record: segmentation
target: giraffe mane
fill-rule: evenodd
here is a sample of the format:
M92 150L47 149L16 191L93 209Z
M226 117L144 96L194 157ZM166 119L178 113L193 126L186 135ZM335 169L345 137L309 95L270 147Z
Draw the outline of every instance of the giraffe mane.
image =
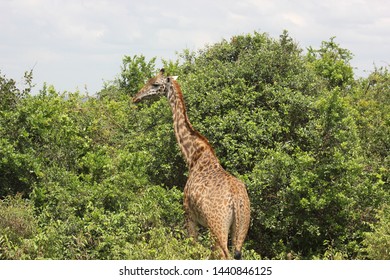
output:
M214 156L215 154L215 152L213 148L206 137L204 136L194 128L193 127L189 120L187 115L186 106L183 106L184 114L185 118L185 122L186 124L193 134L200 138L205 144L206 147L211 151ZM182 104L185 104L182 92L180 86L176 80L172 80L172 83L175 88L175 90L177 93L177 97L181 100Z

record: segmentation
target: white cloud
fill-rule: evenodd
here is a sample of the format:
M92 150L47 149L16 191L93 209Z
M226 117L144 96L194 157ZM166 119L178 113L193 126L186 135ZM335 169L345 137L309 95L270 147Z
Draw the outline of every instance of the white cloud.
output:
M235 24L239 24L245 22L247 18L245 15L237 13L232 11L228 11L227 16L227 17L229 21L233 21Z
M282 18L288 22L289 22L292 24L301 28L304 27L306 27L306 20L300 15L296 13L292 12L288 12L283 14L282 13Z
M174 0L157 1L121 0L70 0L66 1L52 0L18 0L14 1L0 1L0 51L1 71L11 77L20 78L24 71L30 68L37 62L35 70L35 81L40 85L44 80L54 84L62 90L73 90L77 85L80 89L87 83L92 91L100 89L102 79L111 79L117 74L123 55L143 54L149 57L174 58L174 53L185 48L196 49L234 35L256 31L265 32L277 37L286 28L293 38L304 48L310 45L319 46L322 40L328 40L332 35L344 47L350 49L355 55L354 63L361 69L372 68L372 62L376 61L378 65L387 60L390 41L390 3L386 0L352 0L348 1L332 0L327 1L317 0L290 1L286 0L222 0L212 1L200 0L193 2Z

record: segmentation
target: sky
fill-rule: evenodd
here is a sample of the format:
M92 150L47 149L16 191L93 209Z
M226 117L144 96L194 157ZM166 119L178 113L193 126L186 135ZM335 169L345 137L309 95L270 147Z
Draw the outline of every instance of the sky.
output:
M157 56L157 67L161 63L161 59L177 59L177 53L186 48L195 51L203 47L231 37L254 32L267 33L276 39L285 29L304 51L309 46L319 48L322 41L326 41L335 36L335 40L342 47L350 50L355 55L351 63L358 77L366 77L375 67L390 66L390 1L386 0L225 0L197 0L193 1L175 0L152 1L148 0L0 0L0 73L22 84L22 78L25 71L33 69L35 87L33 91L40 91L44 82L55 87L59 91L79 91L93 94L103 88L104 82L113 80L120 72L120 68L123 56L145 55L147 59Z

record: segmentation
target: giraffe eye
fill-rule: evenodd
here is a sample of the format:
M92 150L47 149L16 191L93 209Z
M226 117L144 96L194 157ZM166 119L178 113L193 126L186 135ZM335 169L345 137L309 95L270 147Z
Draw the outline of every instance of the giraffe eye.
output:
M153 83L152 86L157 87L161 85L158 83Z

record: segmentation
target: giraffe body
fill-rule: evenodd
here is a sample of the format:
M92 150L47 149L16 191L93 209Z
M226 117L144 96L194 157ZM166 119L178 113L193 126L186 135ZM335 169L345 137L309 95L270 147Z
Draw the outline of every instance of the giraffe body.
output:
M188 119L183 97L179 84L171 77L165 77L162 69L157 76L149 81L132 100L137 102L148 96L157 95L167 95L172 110L175 135L189 169L189 176L184 191L184 208L186 216L186 224L190 236L196 239L198 234L198 224L209 229L214 242L214 250L222 259L229 259L228 240L229 231L231 232L235 258L241 258L241 250L250 224L250 204L245 185L239 180L224 170L207 139L194 129Z
M187 183L184 190L184 207L186 215L186 222L188 230L191 236L197 238L197 226L198 224L208 228L215 243L215 250L219 250L221 258L229 259L228 240L228 233L232 232L232 241L235 252L235 258L241 258L241 250L249 225L249 199L244 184L236 178L225 171L219 163L215 156L206 150L199 159L197 164L191 169Z

